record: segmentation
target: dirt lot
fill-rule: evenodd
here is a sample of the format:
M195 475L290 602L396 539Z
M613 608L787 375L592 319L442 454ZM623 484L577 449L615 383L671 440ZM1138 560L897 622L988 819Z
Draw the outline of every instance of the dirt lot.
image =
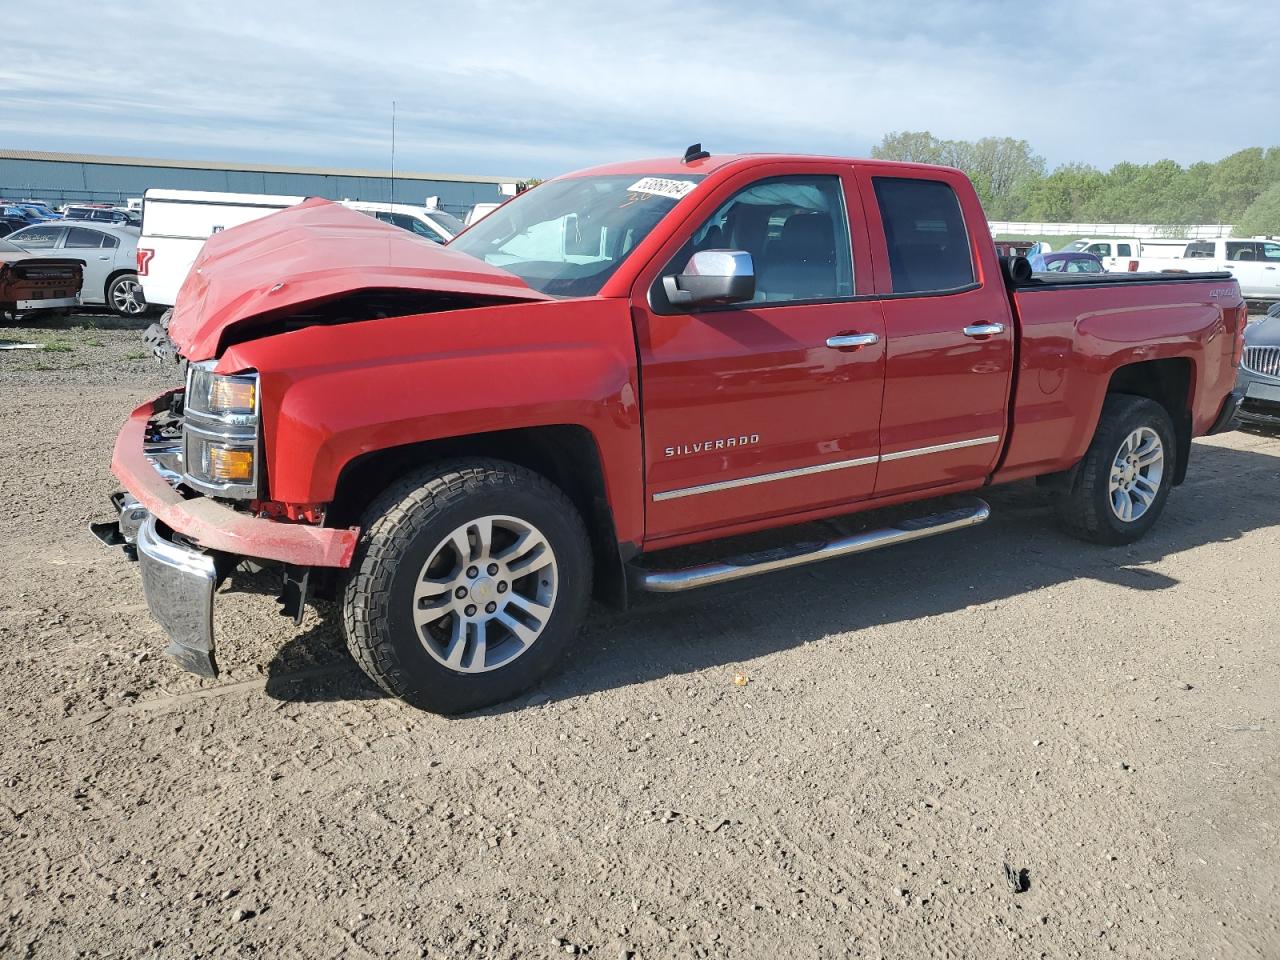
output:
M0 742L0 956L620 957L1087 957L1280 957L1280 496L1280 437L1240 432L1196 443L1190 477L1147 542L1118 551L1089 547L1058 534L1033 487L994 492L992 522L966 533L684 597L645 599L626 615L596 610L575 660L537 693L505 707L449 721L383 698L348 659L330 608L312 609L301 631L279 615L270 596L238 593L219 598L221 679L203 682L161 659L162 635L146 614L136 568L89 537L84 522L107 515L109 449L125 412L166 385L132 328L81 316L53 327L0 331L0 338L53 341L55 351L0 352L0 492L9 510L0 565L0 696L7 735Z

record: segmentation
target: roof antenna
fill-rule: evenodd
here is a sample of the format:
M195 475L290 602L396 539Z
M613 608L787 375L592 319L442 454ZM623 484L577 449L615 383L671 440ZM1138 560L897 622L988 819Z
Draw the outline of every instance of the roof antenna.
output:
M390 203L395 204L395 192L396 180L395 176L396 126L396 102L393 98L392 105L391 130L391 158L390 181Z
M688 164L698 160L709 158L712 155L707 151L703 150L700 142L689 146L685 152L683 159L683 163Z

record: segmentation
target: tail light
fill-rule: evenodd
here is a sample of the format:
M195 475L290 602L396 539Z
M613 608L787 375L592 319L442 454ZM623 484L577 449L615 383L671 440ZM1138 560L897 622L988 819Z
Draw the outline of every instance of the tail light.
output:
M1139 260L1129 260L1127 268L1128 272L1138 272L1139 268Z
M1231 311L1234 315L1236 325L1234 333L1234 341L1232 357L1232 364L1235 369L1241 366L1245 343L1245 333L1248 322L1248 306L1242 303Z
M155 251L151 249L138 247L136 251L137 276L148 276L149 264L154 256Z

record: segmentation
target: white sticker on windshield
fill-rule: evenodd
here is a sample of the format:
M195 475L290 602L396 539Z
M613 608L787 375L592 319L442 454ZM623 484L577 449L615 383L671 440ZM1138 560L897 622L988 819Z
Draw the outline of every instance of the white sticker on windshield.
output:
M694 190L697 185L695 181L662 178L658 177L645 177L629 187L628 191L632 193L639 193L664 197L675 200L680 200Z

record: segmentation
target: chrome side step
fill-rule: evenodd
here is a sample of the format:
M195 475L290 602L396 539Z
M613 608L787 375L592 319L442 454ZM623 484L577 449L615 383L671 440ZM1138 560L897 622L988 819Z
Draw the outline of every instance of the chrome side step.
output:
M666 593L679 592L835 558L863 553L976 525L988 519L991 510L986 502L975 498L970 504L940 513L901 521L891 526L825 542L808 542L732 557L722 561L676 570L652 571L632 566L633 582L637 588L651 592Z

